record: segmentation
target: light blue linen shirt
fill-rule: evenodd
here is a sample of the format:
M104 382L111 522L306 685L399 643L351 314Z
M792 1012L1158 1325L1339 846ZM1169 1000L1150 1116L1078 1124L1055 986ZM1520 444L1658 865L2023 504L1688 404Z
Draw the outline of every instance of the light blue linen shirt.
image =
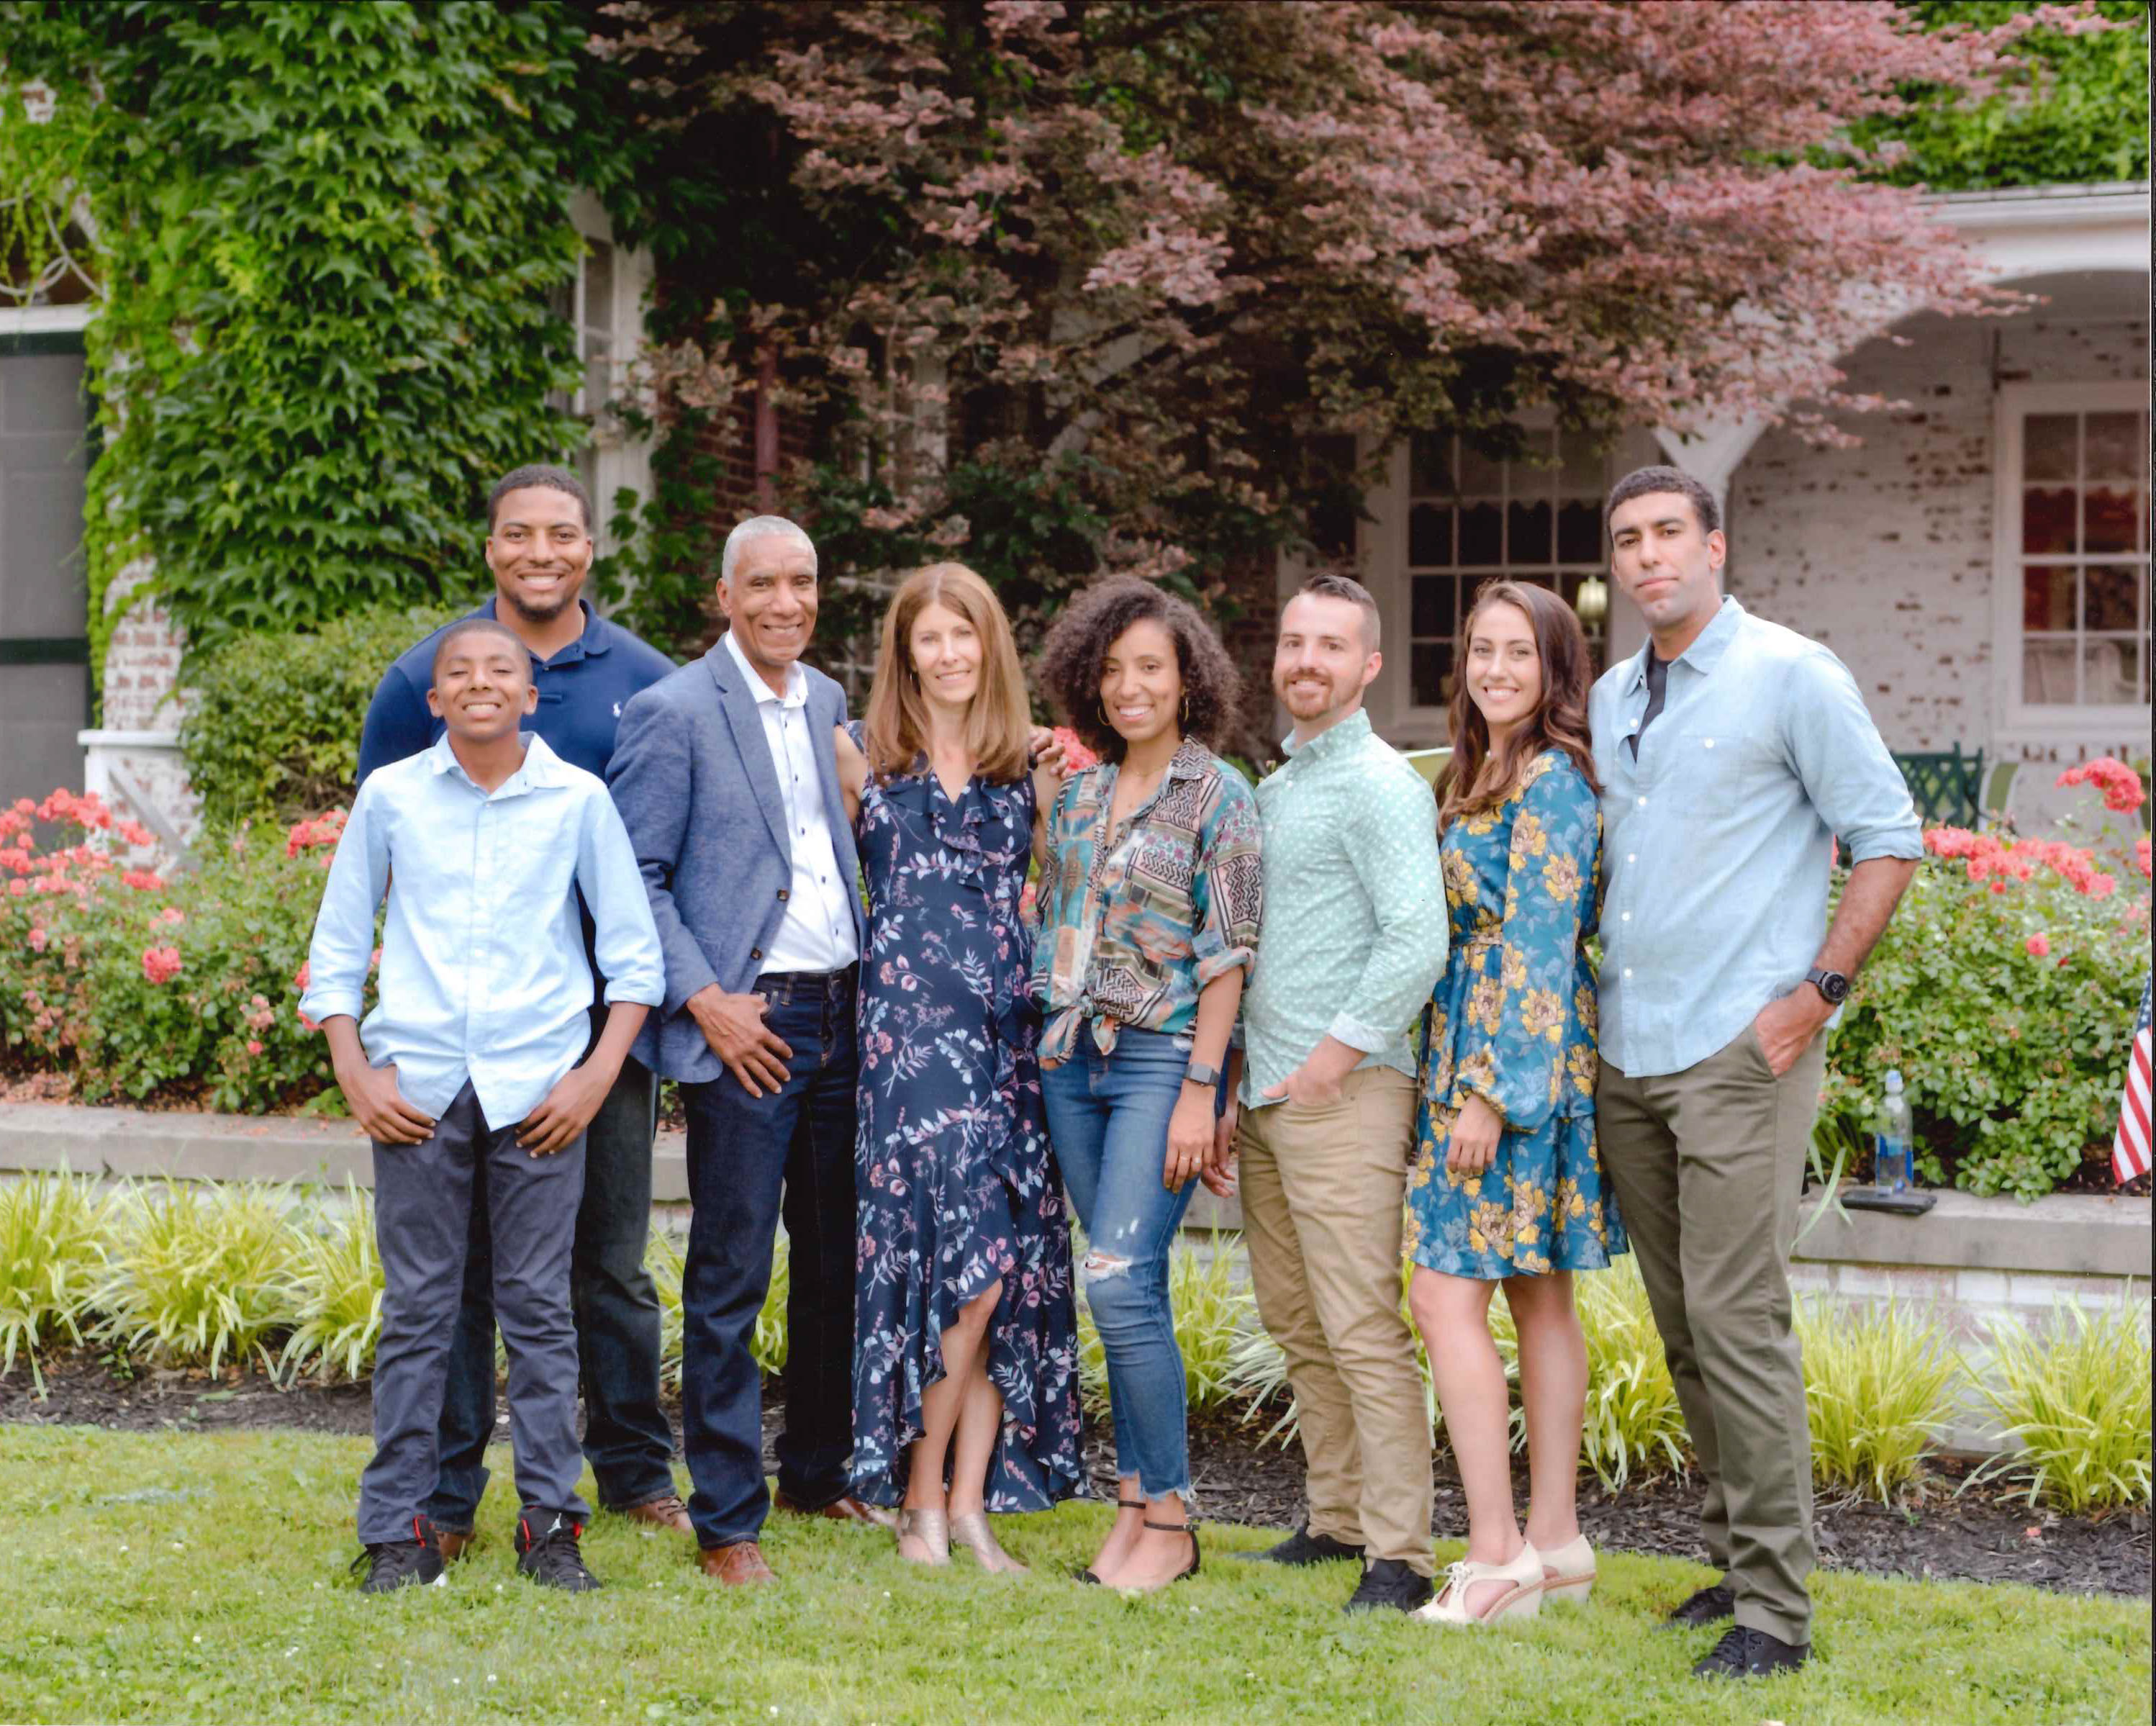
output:
M1589 700L1594 753L1602 790L1605 896L1600 925L1599 1043L1601 1059L1630 1076L1681 1072L1728 1045L1767 1004L1799 986L1824 943L1834 837L1846 842L1855 860L1922 857L1922 829L1904 778L1878 735L1852 676L1828 649L1784 627L1752 616L1727 596L1705 630L1668 668L1665 706L1640 742L1637 762L1624 740L1637 731L1647 703L1647 647L1598 680Z
M526 733L524 764L490 794L465 774L446 735L429 749L377 770L360 789L335 855L310 947L310 980L300 1009L315 1020L360 1015L377 907L388 896L377 1006L359 1028L370 1064L397 1066L400 1093L438 1118L470 1080L490 1128L521 1122L585 1054L594 989L578 913L579 887L595 921L597 962L608 981L606 1000L658 1004L664 997L664 962L644 883L623 824L601 779L559 759L540 737Z

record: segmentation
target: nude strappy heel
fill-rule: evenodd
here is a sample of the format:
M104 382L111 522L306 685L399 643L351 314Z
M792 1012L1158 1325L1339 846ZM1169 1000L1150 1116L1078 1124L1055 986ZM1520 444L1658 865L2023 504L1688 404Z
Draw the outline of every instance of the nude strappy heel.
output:
M1028 1567L1010 1555L997 1541L986 1513L974 1511L950 1518L950 1538L955 1544L970 1552L983 1570L993 1574L1029 1574Z
M901 1508L898 1513L895 1534L899 1545L899 1555L908 1562L938 1566L949 1564L949 1520L945 1511L931 1508ZM909 1559L902 1544L910 1536L930 1549L927 1559Z

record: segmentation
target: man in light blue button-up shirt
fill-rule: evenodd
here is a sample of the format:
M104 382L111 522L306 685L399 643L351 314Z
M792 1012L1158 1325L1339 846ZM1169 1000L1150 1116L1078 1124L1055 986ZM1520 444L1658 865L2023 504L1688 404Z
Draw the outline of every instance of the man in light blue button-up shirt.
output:
M1598 1122L1601 1149L1639 1261L1707 1486L1702 1516L1711 1558L1727 1578L1681 1606L1676 1621L1697 1625L1733 1616L1734 1626L1697 1669L1704 1675L1748 1677L1801 1663L1809 1652L1813 1549L1806 1405L1785 1271L1825 1059L1821 1032L1891 916L1922 855L1921 830L1908 791L1848 671L1825 646L1753 615L1719 590L1727 549L1712 494L1679 470L1654 467L1620 481L1608 506L1614 577L1647 621L1649 644L1595 685L1589 711L1604 824ZM1855 863L1830 927L1826 906L1835 838L1848 844Z
M440 1420L475 1201L490 1216L495 1314L508 1348L521 1569L540 1583L577 1592L598 1585L582 1561L578 1537L589 1513L577 1486L583 1461L575 1422L579 1364L570 1296L570 1258L583 1180L586 1129L612 1088L649 1008L664 999L664 956L629 835L603 782L520 730L537 700L526 645L501 621L475 617L449 626L437 640L428 701L447 730L431 748L381 768L360 789L333 860L312 939L303 1011L322 1021L344 1097L374 1143L375 1223L385 1282L373 1395L377 1452L362 1476L358 1519L370 1594L439 1579L444 1557L426 1508L438 1483ZM607 978L608 1024L587 1057L593 981L581 928L579 893L594 920L596 960ZM359 1022L377 908L388 896L377 1006Z

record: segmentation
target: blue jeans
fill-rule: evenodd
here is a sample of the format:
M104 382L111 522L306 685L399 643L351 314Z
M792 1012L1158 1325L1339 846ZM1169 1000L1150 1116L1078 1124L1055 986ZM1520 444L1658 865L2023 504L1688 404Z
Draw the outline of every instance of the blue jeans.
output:
M1078 1275L1102 1341L1107 1369L1118 1477L1136 1477L1147 1498L1190 1494L1185 1373L1173 1328L1168 1289L1169 1251L1197 1183L1170 1193L1163 1181L1168 1126L1190 1057L1186 1040L1124 1025L1113 1053L1103 1056L1085 1030L1069 1061L1042 1076L1050 1133L1090 1248Z
M750 1344L771 1277L775 1234L783 1216L788 1242L788 1352L783 1375L786 1427L776 1441L778 1490L803 1508L821 1509L846 1494L852 1445L852 1384L855 1268L856 972L762 977L753 987L768 1003L765 1023L792 1050L781 1089L753 1098L731 1072L715 1081L680 1086L687 1121L687 1161L692 1214L683 1279L682 1428L685 1461L695 1488L687 1505L700 1546L708 1549L757 1538L771 1505L762 1469L761 1379Z

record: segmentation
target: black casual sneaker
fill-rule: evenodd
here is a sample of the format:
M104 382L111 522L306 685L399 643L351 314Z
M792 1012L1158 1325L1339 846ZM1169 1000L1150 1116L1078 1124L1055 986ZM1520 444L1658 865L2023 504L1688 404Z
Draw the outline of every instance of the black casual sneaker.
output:
M1246 1562L1263 1562L1293 1567L1303 1567L1331 1561L1363 1558L1364 1548L1359 1545L1351 1545L1327 1534L1312 1534L1306 1523L1291 1536L1270 1549L1235 1554L1235 1558Z
M519 1572L542 1585L569 1592L594 1591L603 1585L584 1564L580 1550L581 1526L557 1513L545 1528L535 1533L531 1512L520 1516L516 1542Z
M384 1594L408 1585L438 1585L445 1582L444 1564L434 1528L423 1515L413 1518L413 1539L368 1544L352 1566L353 1571L366 1570L359 1591L367 1595Z
M1736 1678L1763 1677L1800 1667L1810 1658L1810 1645L1791 1645L1768 1632L1742 1626L1733 1626L1725 1632L1712 1651L1691 1668L1694 1677Z
M1664 1621L1662 1629L1682 1629L1699 1627L1732 1617L1734 1608L1733 1593L1727 1585L1718 1584L1701 1589L1673 1610Z
M1416 1610L1431 1599L1435 1590L1431 1580L1413 1570L1404 1560L1381 1559L1368 1561L1357 1588L1342 1610L1351 1612L1390 1609L1405 1613Z

